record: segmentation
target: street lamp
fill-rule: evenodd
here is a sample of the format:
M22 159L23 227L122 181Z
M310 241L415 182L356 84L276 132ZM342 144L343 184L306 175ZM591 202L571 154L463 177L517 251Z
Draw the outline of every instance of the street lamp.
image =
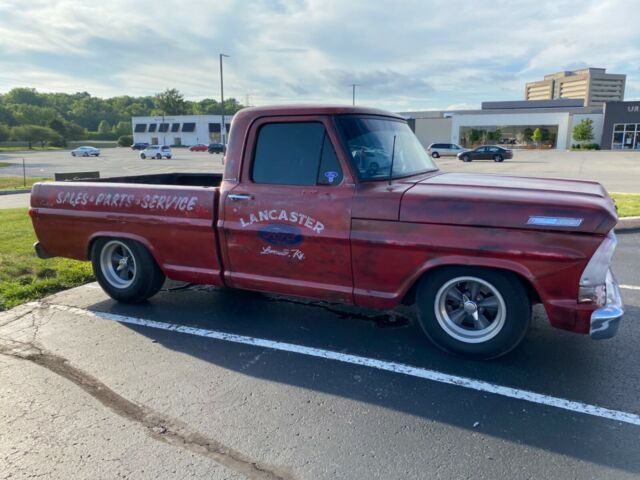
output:
M224 99L223 76L223 57L229 58L229 55L221 53L219 54L220 74L220 78L221 100L221 118L222 122L221 129L221 136L223 147L223 152L226 142L226 130L224 110Z

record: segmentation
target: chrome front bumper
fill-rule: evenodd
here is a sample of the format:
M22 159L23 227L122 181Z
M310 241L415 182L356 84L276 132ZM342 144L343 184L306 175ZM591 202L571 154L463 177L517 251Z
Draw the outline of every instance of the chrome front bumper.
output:
M590 338L598 340L611 338L616 335L620 321L624 313L620 291L617 281L609 269L606 279L606 302L604 306L599 308L592 313L590 323Z

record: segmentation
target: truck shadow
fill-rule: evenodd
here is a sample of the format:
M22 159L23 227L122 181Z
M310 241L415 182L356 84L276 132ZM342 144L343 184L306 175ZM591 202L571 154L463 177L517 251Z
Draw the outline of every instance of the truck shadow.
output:
M633 319L640 320L640 308L634 306L627 308L627 320L617 338L604 342L595 342L586 337L556 330L547 326L543 311L537 310L531 330L520 348L497 361L475 362L452 357L439 351L426 340L417 327L412 310L401 309L382 315L378 312L246 292L196 287L163 292L145 305L123 305L110 301L98 303L92 309L125 315L308 346L395 362L638 414L640 370L634 362L640 332ZM223 368L261 379L362 402L467 430L469 434L482 434L636 474L640 473L640 455L636 455L639 427L590 416L369 368L271 350L258 361L247 362L264 349L167 331L127 325L131 329L169 349L187 354ZM427 436L436 430L427 427L423 430ZM440 441L426 437L425 442Z

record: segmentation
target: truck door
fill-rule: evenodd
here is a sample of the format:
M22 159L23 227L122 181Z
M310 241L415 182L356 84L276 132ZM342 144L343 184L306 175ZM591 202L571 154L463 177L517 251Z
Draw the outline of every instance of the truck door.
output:
M224 216L221 222L223 229L223 253L226 264L225 282L232 287L317 298L349 303L353 302L353 284L351 267L350 244L351 204L355 185L342 150L338 148L337 137L328 117L275 117L260 119L252 125L248 134L239 181L224 198Z

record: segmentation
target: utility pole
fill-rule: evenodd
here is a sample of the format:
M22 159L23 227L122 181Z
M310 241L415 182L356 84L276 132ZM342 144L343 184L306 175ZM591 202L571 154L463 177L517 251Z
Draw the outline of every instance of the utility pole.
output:
M352 105L355 106L355 99L356 87L360 85L358 84L354 84L356 83L352 84Z
M221 138L224 150L226 143L226 130L224 106L224 99L223 76L223 57L228 57L230 56L225 54L221 53L219 54L220 74L220 78L221 100Z

